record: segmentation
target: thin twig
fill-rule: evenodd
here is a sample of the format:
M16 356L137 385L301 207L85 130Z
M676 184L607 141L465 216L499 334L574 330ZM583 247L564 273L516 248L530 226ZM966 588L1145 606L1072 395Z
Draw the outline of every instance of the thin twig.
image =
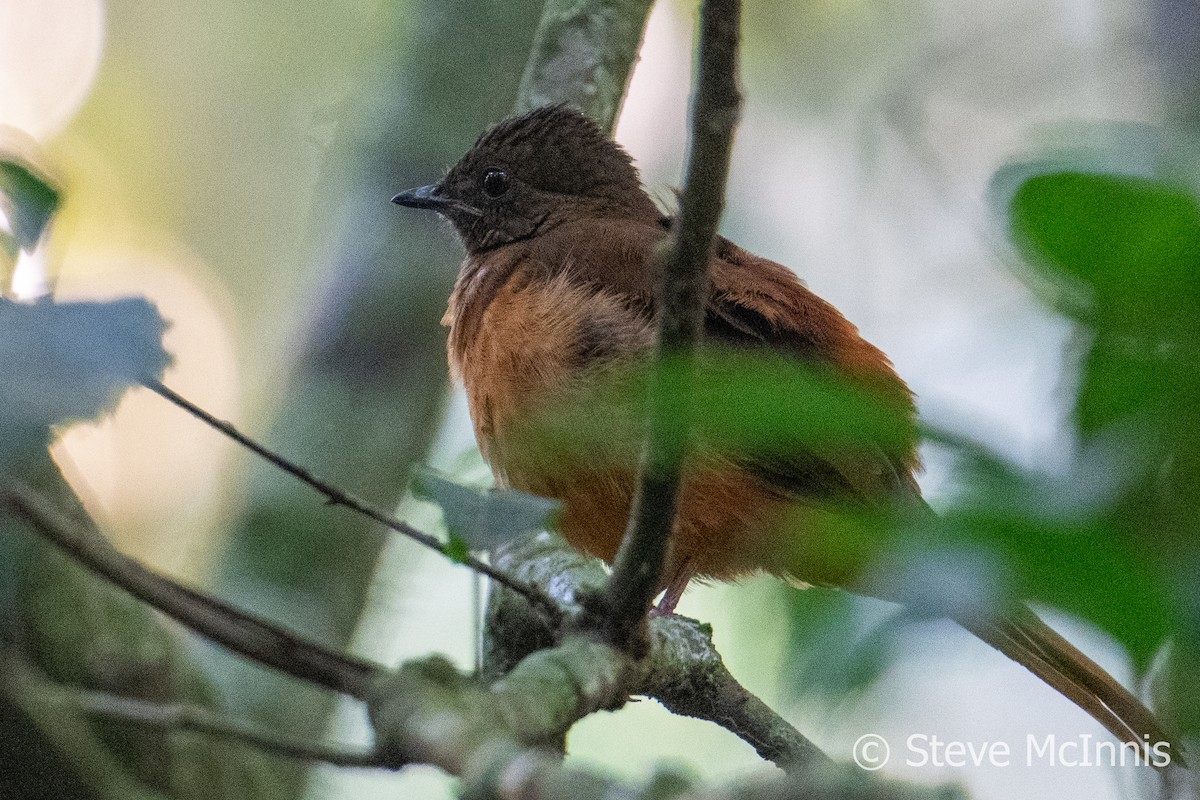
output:
M639 483L627 529L605 594L613 643L627 647L642 626L650 603L661 587L663 568L674 520L689 429L690 364L702 331L708 264L721 211L733 134L741 104L736 75L740 19L740 0L705 0L702 7L698 64L691 123L692 139L679 216L675 221L662 263L663 282L655 369L650 386L649 431L643 453ZM664 366L668 360L683 366L669 383Z
M131 723L171 732L192 731L245 744L276 755L308 761L320 762L342 767L383 767L379 753L372 750L355 751L314 742L304 742L277 737L258 729L246 722L219 715L201 706L178 703L163 704L96 691L75 692L62 688L61 702L78 706L87 714L109 720Z
M13 481L0 486L0 506L26 521L41 535L79 563L143 601L209 639L241 655L306 681L359 698L366 697L369 686L382 668L376 665L321 646L285 629L251 615L219 599L186 587L155 573L114 549L100 535L92 535L67 519L27 486Z
M385 513L354 496L319 478L307 469L292 462L238 431L232 424L219 419L158 381L147 381L144 385L164 398L323 495L331 505L344 506L418 543L458 562L519 594L549 614L553 620L558 620L562 612L551 599L538 589L517 581L502 571L470 555L463 558L450 553L448 546L435 537L416 529L393 516Z

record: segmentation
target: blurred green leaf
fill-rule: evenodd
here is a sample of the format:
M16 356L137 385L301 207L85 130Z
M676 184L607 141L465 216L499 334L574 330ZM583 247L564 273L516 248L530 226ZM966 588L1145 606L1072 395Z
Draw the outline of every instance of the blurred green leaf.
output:
M11 225L13 239L19 249L31 250L35 247L59 204L59 192L46 177L39 174L30 166L0 155L0 201Z
M1120 531L1102 523L1091 525L1054 524L1036 518L1002 515L981 510L955 512L943 520L951 538L976 543L1000 555L1011 568L1015 580L1014 597L1046 603L1093 622L1123 642L1139 667L1146 668L1165 639L1170 635L1175 618L1162 583L1149 562Z
M1200 276L1200 210L1194 197L1183 188L1152 179L1067 171L1032 176L1019 187L1011 202L1013 235L1034 262L1049 265L1055 277L1085 284L1090 307L1076 309L1083 318L1102 325L1140 333L1154 332L1196 311Z
M921 537L943 546L972 546L996 555L1006 572L1008 584L997 587L1012 597L1049 604L1099 625L1124 644L1140 667L1147 666L1178 620L1171 603L1170 585L1157 570L1154 553L1145 549L1113 515L1114 504L1143 480L1151 467L1138 452L1129 453L1129 432L1111 431L1113 435L1077 452L1071 470L1065 474L1041 474L1009 465L976 444L942 433L939 440L954 448L958 479L965 487L951 507L940 514L931 530L901 531L906 539Z
M521 534L547 527L551 516L558 505L555 501L512 490L478 489L461 485L428 468L417 470L411 484L413 494L419 498L432 501L442 508L446 525L450 533L449 552L451 558L460 561L464 560L468 550L487 551Z
M771 453L789 453L800 443L817 450L867 444L902 450L916 439L911 419L886 397L833 371L784 359L719 351L707 354L700 363L693 393L694 425L698 437L717 446ZM672 364L667 368L678 373L680 365Z
M787 540L786 562L806 569L799 577L846 586L859 593L903 604L909 614L960 618L1002 612L1006 605L1019 599L1047 604L1093 622L1123 643L1139 667L1145 669L1180 622L1171 583L1159 570L1155 553L1144 548L1113 515L1114 490L1140 478L1140 472L1109 476L1110 481L1091 486L1096 471L1117 469L1101 453L1084 452L1074 472L1064 476L1047 476L1016 468L968 441L956 442L957 480L964 488L937 516L897 507L890 514L833 510L818 518L809 507L798 512L796 524L804 526ZM854 664L862 681L870 682L887 656L884 639L874 643L879 649L858 654L829 645L839 629L850 643L862 637L861 627L849 608L819 604L820 594L807 594L796 603L813 603L815 608L802 607L793 614L793 640L819 642L840 663ZM816 683L838 694L861 686L846 675L840 684L835 680ZM940 440L948 444L953 438L942 433Z
M904 454L916 439L916 431L907 409L896 401L831 370L775 356L713 348L702 355L689 382L685 378L686 365L670 360L665 365L667 391L678 391L689 384L693 434L700 450L783 459L798 453L855 453L874 458L879 452ZM622 365L564 392L560 400L543 408L520 432L516 461L527 458L539 464L582 461L588 470L624 468L636 462L641 446L649 363L641 362Z
M456 563L464 564L468 561L470 554L470 547L466 540L452 534L450 534L445 550L446 556Z
M1196 326L1200 314L1200 203L1194 193L1175 180L1057 167L1049 163L1006 166L993 181L993 190L1006 185L1011 233L1043 281L1056 287L1058 307L1081 323L1081 360L1074 406L1079 439L1069 474L1055 479L1014 470L1003 476L994 469L984 483L965 475L973 489L970 503L952 510L945 520L956 534L988 542L1012 564L1022 593L1089 619L1115 635L1144 669L1168 638L1176 641L1168 673L1194 676L1200 664L1189 632L1200 625L1196 564L1200 563L1200 357ZM1200 730L1195 689L1182 689L1177 679L1164 704L1178 714L1181 729Z

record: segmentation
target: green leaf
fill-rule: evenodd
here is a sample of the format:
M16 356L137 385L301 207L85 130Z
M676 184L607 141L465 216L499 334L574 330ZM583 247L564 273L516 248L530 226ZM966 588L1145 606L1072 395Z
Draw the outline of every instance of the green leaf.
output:
M1086 302L1074 312L1096 324L1132 331L1153 331L1165 321L1179 320L1196 311L1200 281L1200 207L1189 191L1162 181L1136 177L1063 171L1029 177L1017 190L1011 201L1011 221L1014 238L1034 263L1049 269L1052 278L1082 288Z
M456 563L463 564L469 560L470 554L470 548L467 541L451 533L444 551L447 557Z
M487 551L522 534L547 527L558 504L552 500L512 490L477 489L455 483L434 470L426 468L418 471L412 481L411 488L414 496L434 502L442 508L446 525L450 533L447 554L456 560L464 560L468 551Z
M1043 602L1094 622L1122 642L1138 665L1145 669L1170 633L1176 618L1153 563L1137 550L1130 537L1102 522L1091 524L1052 523L1046 520L977 510L953 513L943 520L950 539L974 542L995 552L1010 566L1017 597Z
M830 370L783 359L717 351L705 355L699 366L693 388L694 426L699 437L716 445L763 452L792 453L798 445L817 450L882 444L886 449L905 449L916 437L902 399L854 383ZM672 364L667 368L678 373L679 366Z
M906 453L917 437L906 396L881 394L879 388L855 384L839 373L790 359L714 348L704 353L690 378L679 361L664 364L667 391L678 392L689 386L693 437L699 451L748 454L767 459L805 453L857 454L874 458L880 450L888 454ZM531 420L522 420L509 455L517 462L527 460L542 469L602 472L608 469L626 469L637 462L642 442L649 363L641 362L619 368L573 388Z
M31 250L35 247L60 202L60 193L45 176L38 174L32 167L0 155L0 200L9 219L14 241L19 249Z
M1146 480L1153 480L1158 470L1145 453L1128 446L1129 434L1113 431L1078 450L1068 472L1049 475L1008 465L979 446L944 434L938 438L957 456L957 481L964 487L953 504L925 529L898 531L904 542L922 541L931 547L974 550L989 554L996 562L995 574L1003 580L994 587L1011 598L1045 603L1095 623L1123 643L1139 666L1146 666L1179 622L1178 609L1172 607L1172 584L1159 565L1157 555L1118 512L1121 502Z

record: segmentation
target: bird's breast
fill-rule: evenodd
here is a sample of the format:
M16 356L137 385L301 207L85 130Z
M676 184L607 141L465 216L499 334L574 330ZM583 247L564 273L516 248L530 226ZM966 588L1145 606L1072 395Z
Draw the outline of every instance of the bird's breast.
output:
M587 449L586 436L568 441L548 441L557 435L580 434L577 415L588 405L604 404L588 410L612 424L617 417L631 417L630 405L610 391L606 379L647 351L652 342L652 322L637 315L620 295L571 278L568 269L547 276L544 271L523 269L523 265L484 264L474 268L467 264L451 299L446 320L450 327L449 356L452 370L465 386L477 441L500 479L516 488L560 497L556 484L570 469L561 460Z

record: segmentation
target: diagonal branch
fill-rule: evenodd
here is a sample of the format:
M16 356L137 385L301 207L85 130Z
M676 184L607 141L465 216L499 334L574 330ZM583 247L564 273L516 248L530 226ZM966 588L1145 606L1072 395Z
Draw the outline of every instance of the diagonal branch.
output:
M306 681L360 698L367 693L369 683L380 670L378 666L323 647L287 630L255 617L221 600L182 586L153 572L117 551L98 535L92 535L66 519L39 496L23 484L13 481L0 486L0 508L29 523L35 531L85 567L209 639L241 655Z
M144 385L162 397L267 461L325 496L330 504L344 506L420 544L455 560L526 598L531 603L549 614L552 620L557 621L561 614L557 605L540 590L515 580L504 572L470 555L462 557L450 553L448 546L433 536L418 530L389 514L383 512L354 496L321 479L304 467L297 465L240 432L231 424L214 416L158 381L147 381Z
M101 692L83 692L61 689L61 695L54 698L64 705L77 707L90 716L121 722L127 722L160 730L166 733L191 731L251 746L263 751L288 758L317 762L343 767L384 767L378 754L372 750L348 750L315 742L294 741L266 733L243 721L219 715L202 706L179 703L158 703Z
M651 624L650 671L635 691L653 698L674 714L708 721L728 730L752 746L761 757L791 774L798 774L833 764L833 760L759 698L739 683L728 670L713 644L711 629L694 620L676 615L657 617Z
M692 139L680 210L660 263L663 277L655 370L651 378L649 405L649 430L643 453L640 478L629 523L606 590L611 642L627 647L644 627L647 609L662 585L664 565L676 510L689 431L691 363L702 333L708 264L721 211L733 134L742 104L736 79L741 0L705 0L701 10L700 45L691 123ZM679 380L668 382L664 365L669 361L680 363Z

